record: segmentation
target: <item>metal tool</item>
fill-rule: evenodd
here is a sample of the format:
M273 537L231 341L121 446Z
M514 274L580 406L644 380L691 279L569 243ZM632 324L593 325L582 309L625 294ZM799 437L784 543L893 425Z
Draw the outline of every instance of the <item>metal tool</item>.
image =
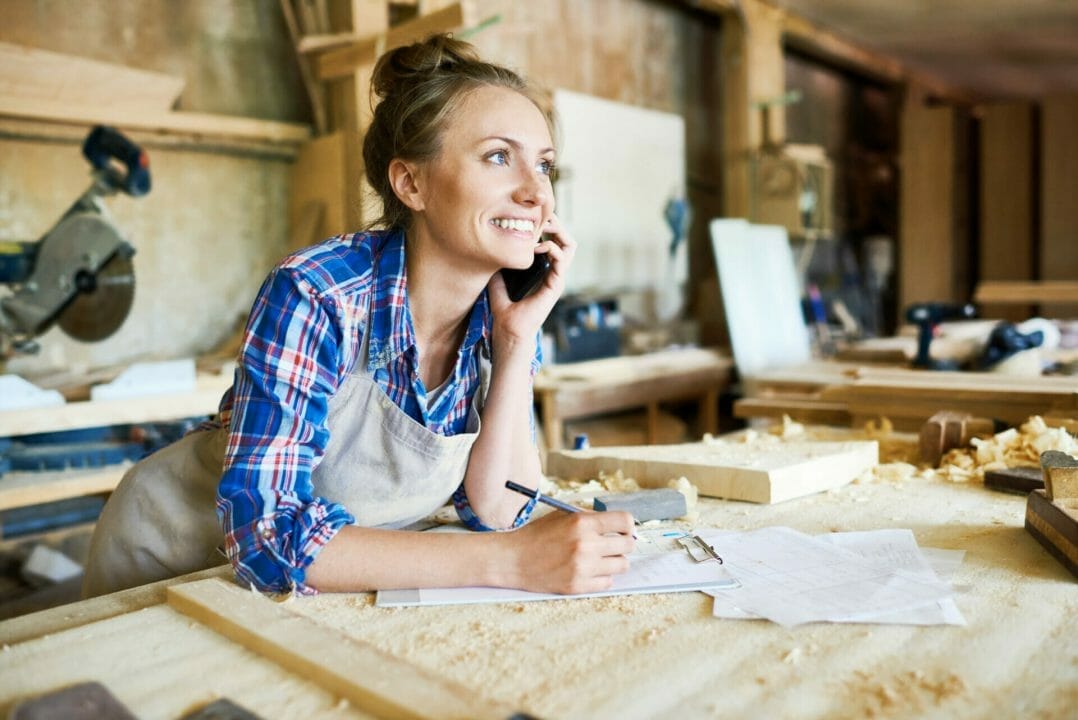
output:
M101 340L113 334L125 320L134 299L134 277L131 259L135 252L113 223L102 199L121 191L136 198L151 190L148 154L117 131L106 126L96 126L83 143L83 154L93 167L93 183L37 243L0 243L0 284L9 286L10 293L0 297L0 359L19 353L32 353L40 349L35 339L55 325L71 337L88 342Z
M716 553L714 548L697 535L685 535L677 540L695 562L702 562L713 559L717 561L719 564L723 564L723 558Z
M943 303L920 303L909 306L906 311L906 321L918 326L918 350L912 365L917 368L939 370L958 370L958 362L932 359L929 350L938 325L945 320L975 319L977 312L975 306L971 304L960 305Z

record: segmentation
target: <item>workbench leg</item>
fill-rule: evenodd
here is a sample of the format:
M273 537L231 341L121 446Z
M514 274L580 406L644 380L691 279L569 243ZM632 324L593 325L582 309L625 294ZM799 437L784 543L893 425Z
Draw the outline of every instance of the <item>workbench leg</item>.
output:
M700 401L699 414L699 420L701 427L701 436L706 433L714 436L718 434L718 413L719 391L717 388L712 388L706 392Z
M657 402L652 402L647 405L647 444L657 444L659 436L659 407Z
M547 451L560 450L563 446L563 437L564 431L563 424L554 407L554 403L549 400L545 399L541 402L542 429L546 440Z

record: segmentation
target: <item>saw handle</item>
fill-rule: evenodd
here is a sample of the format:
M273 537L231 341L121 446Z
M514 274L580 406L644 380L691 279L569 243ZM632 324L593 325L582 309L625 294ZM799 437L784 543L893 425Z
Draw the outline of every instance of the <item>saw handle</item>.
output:
M94 127L83 144L83 154L96 170L108 171L108 179L117 188L134 197L140 196L149 192L151 185L149 166L149 159L147 153L114 128L99 125ZM127 169L126 175L121 175L111 159L119 160Z

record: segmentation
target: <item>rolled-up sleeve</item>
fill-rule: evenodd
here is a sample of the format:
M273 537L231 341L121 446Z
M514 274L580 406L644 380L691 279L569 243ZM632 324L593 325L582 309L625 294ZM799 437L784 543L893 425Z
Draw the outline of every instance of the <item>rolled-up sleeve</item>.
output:
M224 531L226 553L239 578L264 591L314 593L305 583L306 569L341 528L356 521L344 507L315 496L311 476L328 443L327 415L329 398L334 394L346 369L341 357L341 332L338 307L289 268L278 268L264 283L250 315L235 377L230 432L217 499L217 513Z

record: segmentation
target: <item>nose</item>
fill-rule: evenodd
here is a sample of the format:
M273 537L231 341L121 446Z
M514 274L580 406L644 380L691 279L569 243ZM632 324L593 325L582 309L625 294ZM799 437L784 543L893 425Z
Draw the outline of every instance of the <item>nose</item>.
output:
M541 206L549 203L552 198L552 189L549 176L533 170L529 169L524 171L514 191L513 196L514 201L520 204L528 206Z

